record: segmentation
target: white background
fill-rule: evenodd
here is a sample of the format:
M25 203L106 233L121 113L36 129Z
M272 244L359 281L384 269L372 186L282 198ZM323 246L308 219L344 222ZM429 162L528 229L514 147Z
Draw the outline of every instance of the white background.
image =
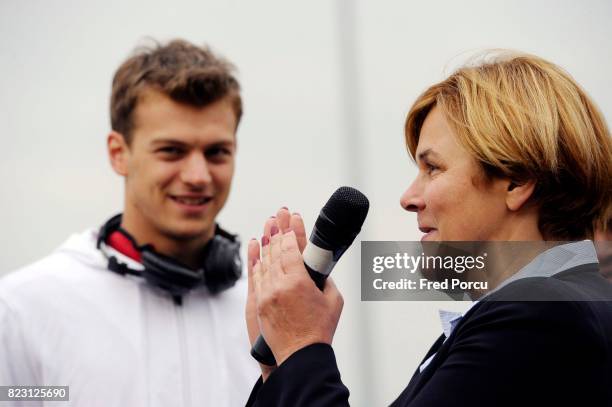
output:
M238 167L230 200L219 219L227 229L240 233L244 240L260 235L262 222L282 204L302 213L310 228L322 204L338 185L358 186L371 200L370 214L360 240L419 240L415 215L401 210L398 198L416 174L403 142L403 122L410 105L423 89L446 76L472 52L486 48L513 48L537 54L565 67L591 95L609 120L612 113L612 48L612 3L605 1L385 1L313 0L306 2L280 1L203 1L199 0L137 1L0 0L0 126L2 145L0 165L0 225L0 275L36 259L58 246L71 233L99 224L122 208L122 180L111 171L105 152L105 137L109 130L108 102L113 71L147 35L160 40L181 37L197 43L207 43L238 66L246 114L239 130ZM344 382L352 390L351 405L368 406L388 404L400 393L440 330L437 308L464 309L467 303L361 303L359 287L359 244L354 245L337 268L333 275L345 298L345 309L336 337L335 346Z

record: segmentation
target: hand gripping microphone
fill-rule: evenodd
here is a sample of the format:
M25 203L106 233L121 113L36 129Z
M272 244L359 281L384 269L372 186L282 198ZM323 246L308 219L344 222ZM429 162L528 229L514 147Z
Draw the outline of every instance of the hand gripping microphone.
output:
M334 192L320 212L307 244L303 253L304 264L309 274L319 289L323 290L326 279L333 269L338 260L352 243L360 231L369 209L369 202L366 196L356 189L344 186L339 188ZM276 362L272 352L261 335L257 339L251 351L251 355L262 364L273 366Z

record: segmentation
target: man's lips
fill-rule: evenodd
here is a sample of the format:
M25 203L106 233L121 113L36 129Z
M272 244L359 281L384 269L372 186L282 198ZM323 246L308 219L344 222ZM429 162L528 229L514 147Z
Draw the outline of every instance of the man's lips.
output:
M194 195L170 195L170 198L176 202L185 205L197 207L197 206L201 206L206 204L212 200L212 196Z

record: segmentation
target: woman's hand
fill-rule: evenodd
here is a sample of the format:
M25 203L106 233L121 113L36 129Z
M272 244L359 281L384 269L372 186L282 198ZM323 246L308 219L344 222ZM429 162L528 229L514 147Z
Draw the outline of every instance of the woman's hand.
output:
M253 239L249 242L248 249L248 294L246 308L246 318L247 328L251 346L253 346L257 338L260 334L260 330L257 318L255 295L255 289L252 276L254 264L260 260L260 247L257 240ZM270 241L272 231L273 227L285 234L288 230L293 230L296 236L300 252L304 251L307 241L304 224L300 215L296 213L290 214L287 208L281 208L277 213L276 217L270 218L265 222L262 240ZM260 364L263 380L265 381L269 375L276 367Z
M302 253L306 242L303 224L300 217L293 223L286 224L286 218L281 209L276 219L278 226L271 221L269 238L265 232L262 240L261 259L258 255L259 244L252 240L249 246L250 281L249 300L250 304L249 329L249 335L261 332L272 351L279 365L296 351L313 343L331 343L343 306L343 299L333 282L328 280L323 291L319 290L310 277L303 263ZM255 329L254 319L258 323ZM256 336L250 336L253 342ZM252 318L255 311L256 318Z

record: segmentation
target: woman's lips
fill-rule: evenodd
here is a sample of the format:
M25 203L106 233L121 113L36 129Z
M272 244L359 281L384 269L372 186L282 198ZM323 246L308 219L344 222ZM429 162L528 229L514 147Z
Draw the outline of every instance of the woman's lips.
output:
M419 227L419 230L424 233L424 234L421 239L421 241L431 240L433 235L433 234L438 230L433 228L427 227Z

